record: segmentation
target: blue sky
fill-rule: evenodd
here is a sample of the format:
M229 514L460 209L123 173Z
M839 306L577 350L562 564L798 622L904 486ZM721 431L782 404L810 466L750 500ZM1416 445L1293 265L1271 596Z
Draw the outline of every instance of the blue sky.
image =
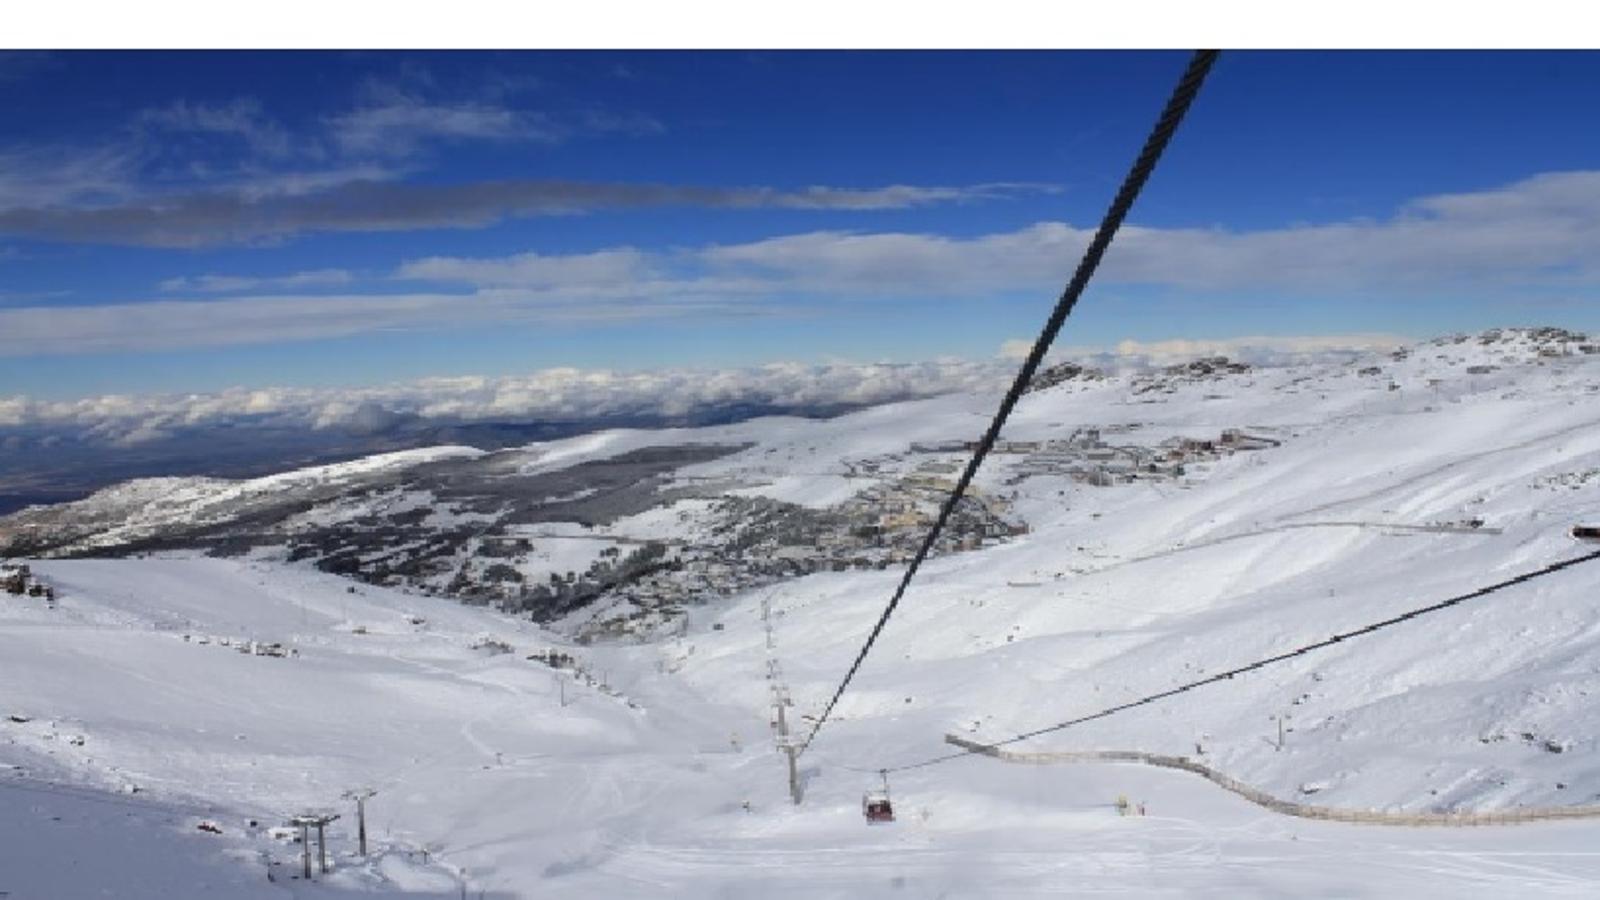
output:
M0 395L60 400L111 393L214 391L232 386L353 386L437 376L514 375L555 367L614 370L997 356L1005 342L1033 335L1187 56L1178 52L832 53L163 53L8 54L0 65ZM1586 114L1600 85L1600 53L1237 53L1225 54L1061 342L1073 345L1247 336L1430 335L1507 323L1600 329L1600 124Z

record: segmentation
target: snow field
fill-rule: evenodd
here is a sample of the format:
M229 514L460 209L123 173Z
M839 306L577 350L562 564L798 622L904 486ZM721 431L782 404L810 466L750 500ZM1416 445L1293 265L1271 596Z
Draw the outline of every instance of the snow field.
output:
M782 755L771 749L769 659L778 662L797 731L824 705L901 575L897 570L821 573L693 608L684 635L651 645L574 647L524 621L261 560L170 558L35 563L62 595L56 612L0 595L0 711L29 721L0 720L0 847L38 865L0 861L0 891L47 896L254 896L247 882L267 896L454 896L462 885L491 897L1006 897L1119 894L1146 897L1591 897L1600 891L1599 821L1456 830L1393 829L1285 819L1185 774L1114 764L1023 766L974 757L893 775L898 823L866 828L858 804L878 770L945 754L944 733L992 740L1139 697L1577 554L1568 527L1599 516L1600 416L1592 401L1600 369L1592 359L1536 359L1515 346L1426 345L1363 376L1359 365L1263 370L1135 394L1126 379L1061 386L1026 397L1007 439L1061 438L1079 426L1139 425L1105 438L1150 443L1175 434L1210 437L1223 428L1274 429L1283 446L1218 458L1184 479L1093 488L1048 476L1006 485L1013 461L995 456L978 481L985 492L1011 493L1032 531L1001 546L930 560L801 767L807 802L789 806ZM1600 799L1600 569L1582 566L1231 681L1020 745L1015 749L1133 749L1187 755L1284 799L1390 811L1582 805ZM754 448L679 472L681 477L750 479L787 498L830 497L850 460L905 451L907 441L976 438L994 398L963 396L884 407L826 421L779 419L667 433L618 432L540 446L550 467L671 441L755 442ZM314 807L343 812L332 833L342 855L354 844L344 789L378 787L368 820L376 859L340 858L338 874L316 885L265 881L266 857L292 868L296 851L241 827ZM694 539L698 500L598 528L594 535ZM42 824L58 815L118 865L86 866ZM80 797L148 802L133 819L94 815ZM299 655L280 659L237 653L237 641L281 642ZM524 658L550 648L578 657L583 676ZM194 834L190 809L217 819L224 835ZM1148 816L1118 816L1117 796L1147 804ZM761 600L773 606L773 646L761 628Z

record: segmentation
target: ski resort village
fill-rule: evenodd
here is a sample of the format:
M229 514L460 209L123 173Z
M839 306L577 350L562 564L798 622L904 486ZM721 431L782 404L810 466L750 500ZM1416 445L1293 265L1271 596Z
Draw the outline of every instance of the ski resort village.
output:
M135 480L0 519L0 898L1033 897L1596 897L1600 887L1600 564L1600 341L1560 328L1504 328L1355 353L1251 363L1214 356L1119 368L1059 360L1036 375L867 656L857 657L975 450L1004 385L876 406L828 418L768 417L698 428L618 429L495 450L436 445L252 478L165 477Z

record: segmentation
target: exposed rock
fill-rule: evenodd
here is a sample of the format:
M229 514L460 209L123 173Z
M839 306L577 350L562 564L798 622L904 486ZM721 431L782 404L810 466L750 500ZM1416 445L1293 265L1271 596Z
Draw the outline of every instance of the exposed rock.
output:
M1091 381L1105 379L1105 374L1100 370L1070 362L1063 362L1038 371L1030 382L1025 391L1027 393L1044 390L1069 381Z

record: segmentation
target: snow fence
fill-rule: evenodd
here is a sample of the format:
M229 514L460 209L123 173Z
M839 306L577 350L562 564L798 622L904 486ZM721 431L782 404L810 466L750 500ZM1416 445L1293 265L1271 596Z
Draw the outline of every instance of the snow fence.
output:
M1377 810L1344 809L1286 801L1241 782L1190 758L1137 751L1106 750L1092 751L1019 752L1007 750L947 734L946 742L967 751L1014 763L1043 764L1108 761L1134 763L1184 771L1199 775L1227 790L1271 811L1303 818L1367 824L1408 826L1476 826L1505 825L1560 819L1600 818L1600 806L1593 805L1541 808L1523 808L1482 812L1389 812Z

